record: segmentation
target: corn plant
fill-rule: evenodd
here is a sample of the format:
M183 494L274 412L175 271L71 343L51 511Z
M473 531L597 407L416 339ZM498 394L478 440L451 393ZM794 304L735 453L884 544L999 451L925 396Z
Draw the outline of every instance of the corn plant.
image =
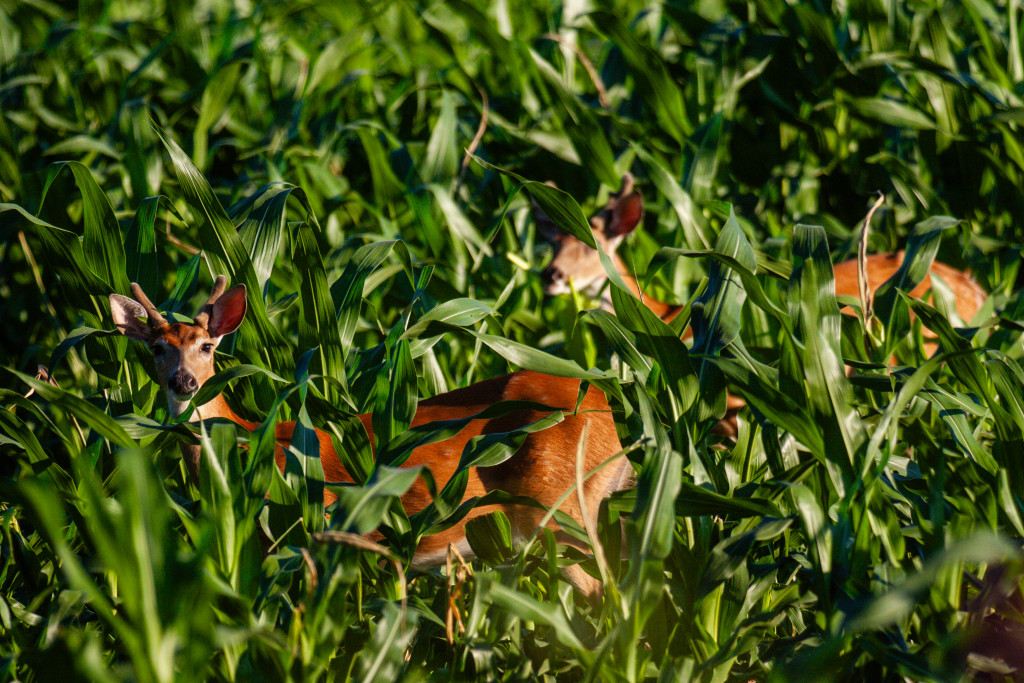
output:
M958 679L968 673L1019 677L1011 639L1021 631L1022 433L1019 298L1022 54L1016 3L724 2L661 4L438 3L169 3L162 8L112 0L68 11L54 3L0 3L0 337L4 351L0 384L0 670L7 679L174 680L771 680ZM402 463L417 439L438 439L461 425L438 423L407 431L418 401L517 367L584 379L606 393L637 484L603 503L597 530L562 528L588 539L591 555L558 544L548 529L517 539L500 512L473 519L466 532L477 559L421 570L408 564L418 540L469 512L456 488ZM217 352L218 372L194 401L224 392L237 413L261 425L252 432L224 422L198 425L169 416L146 351L115 332L106 299L137 281L170 316L190 316L216 273L253 291L245 323ZM648 209L641 229L620 251L645 291L683 308L671 323L653 316L605 260L612 313L580 293L546 299L538 275L547 258L529 214L531 198L580 241L595 243L587 219L629 171L636 175ZM872 251L907 250L903 268L877 295L873 323L859 300L835 299L832 265L850 257L877 191L886 198L869 226ZM930 303L905 296L936 258L971 271L992 295L975 320L956 320L940 282ZM325 483L311 434L328 432L356 485ZM606 586L599 600L588 603L558 572L578 562ZM295 456L283 472L273 465L275 423L296 421ZM437 493L430 508L409 516L398 499L420 477ZM717 433L727 393L744 399L734 439ZM200 446L199 486L188 479L179 444ZM485 456L510 456L522 434L506 433ZM373 446L356 414L372 414ZM927 357L924 337L937 338L939 353ZM325 486L340 499L324 508Z

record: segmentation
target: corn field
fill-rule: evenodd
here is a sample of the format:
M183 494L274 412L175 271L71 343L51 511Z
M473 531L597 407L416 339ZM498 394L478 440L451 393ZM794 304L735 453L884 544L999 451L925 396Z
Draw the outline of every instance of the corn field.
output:
M29 681L621 681L1024 680L1024 373L1019 272L1024 234L1024 9L1017 0L705 0L701 2L212 0L175 2L0 0L0 680ZM568 527L607 560L558 543L549 527L520 539L500 511L471 519L465 532L477 560L453 554L438 568L410 564L419 540L452 526L477 503L430 479L435 502L410 516L398 499L425 472L380 455L407 433L419 401L521 368L579 380L605 393L637 483L602 502L596 532ZM252 432L222 420L194 422L170 414L147 347L117 333L107 298L137 282L169 317L189 322L219 273L247 286L249 311L240 329L217 348L217 373L192 401L196 406L222 392L238 415L261 425ZM606 258L608 312L584 291L546 297L541 274L552 256L530 208L533 200L569 234L593 245L589 220L630 173L645 198L643 223L618 252L646 295L682 307L671 323L656 317L627 287ZM871 317L858 297L834 295L833 265L855 257L866 218L869 253L907 252L902 268L876 295ZM968 271L990 296L973 320L959 320L941 279L926 302L906 295L937 260ZM297 439L284 472L272 465L274 426L287 420L328 433L355 485L326 481L310 439ZM573 564L604 580L604 594L589 601L559 571ZM199 485L189 478L179 444L201 444ZM728 395L743 399L733 435L718 430ZM356 415L372 413L375 446Z

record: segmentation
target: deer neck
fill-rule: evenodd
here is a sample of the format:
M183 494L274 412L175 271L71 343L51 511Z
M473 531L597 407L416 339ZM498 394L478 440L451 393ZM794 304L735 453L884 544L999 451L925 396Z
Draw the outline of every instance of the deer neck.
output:
M246 420L233 411L222 394L219 394L208 402L195 408L192 418L192 422L217 418L223 418L236 423L250 431L256 429L260 424ZM167 397L169 413L176 417L184 413L190 404L188 401L176 401L168 391Z
M219 418L223 418L236 423L252 432L259 424L244 419L237 415L230 407L222 394L219 394L208 402L196 408L192 416L192 422L196 422ZM194 485L199 486L199 474L201 455L201 446L197 444L190 444L182 442L179 447L190 478ZM175 400L170 393L166 391L169 411L175 418L185 412L190 403Z

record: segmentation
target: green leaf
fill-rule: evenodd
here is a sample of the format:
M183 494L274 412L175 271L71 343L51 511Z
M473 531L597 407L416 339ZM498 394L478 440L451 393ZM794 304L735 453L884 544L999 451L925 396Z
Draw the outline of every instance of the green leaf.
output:
M575 634L564 613L555 604L539 602L528 595L497 583L490 583L487 588L487 595L493 603L502 607L521 620L537 622L552 628L554 636L574 650L576 655L585 662L590 659L590 654Z
M369 164L375 199L375 205L382 208L397 200L404 193L404 187L395 174L389 162L384 148L372 128L365 125L353 126L355 133L363 147Z
M368 244L359 248L346 265L344 272L331 286L330 291L337 312L342 350L351 348L360 310L364 284L368 275L380 266L394 249L404 256L405 268L410 285L413 281L409 252L404 243L397 241L387 241Z
M8 371L15 375L36 392L43 399L73 414L102 436L120 447L133 448L136 444L116 421L94 405L64 390L30 376L8 368Z
M385 603L382 617L373 625L371 636L358 660L358 679L364 681L387 680L398 680L405 663L404 655L413 637L417 632L414 627L416 621L415 614L408 613L392 603Z
M237 82L242 64L238 61L232 61L219 66L207 82L202 94L199 106L199 114L193 132L194 158L197 167L204 169L207 165L208 136L210 130L226 113Z
M253 375L262 375L273 381L280 383L286 383L285 379L272 372L261 367L247 364L240 364L228 368L218 373L213 377L207 380L192 399L191 403L195 406L203 405L223 392L230 383L237 379Z
M305 349L316 348L319 362L319 371L323 374L343 381L345 377L345 354L340 335L334 305L318 245L312 230L305 222L298 226L295 242L294 263L301 275L300 289L301 315L299 319L299 346ZM336 399L333 387L327 386L324 394L330 399Z
M907 617L914 609L918 601L932 586L937 576L947 568L954 568L964 562L989 563L1018 559L1017 549L1005 539L989 532L979 531L957 541L935 557L928 560L920 571L910 576L887 592L876 597L862 608L850 615L845 627L853 632L859 632L883 629Z
M649 47L640 43L637 36L624 21L610 12L599 11L589 14L590 18L598 28L622 54L636 83L638 93L653 112L661 129L682 146L690 134L691 125L681 93L682 89L669 72L665 61Z
M45 203L47 194L53 182L64 168L70 169L83 198L83 222L84 232L82 245L85 261L92 272L107 284L107 291L128 292L128 283L125 273L126 258L120 230L112 207L106 195L99 186L89 169L79 162L58 162L51 166L47 181L42 193L41 206Z
M304 229L311 232L320 252L326 251L326 245L321 242L320 231L307 196L301 188L285 183L270 183L260 188L257 192L232 206L229 213L231 220L244 219L238 229L239 238L248 251L262 291L269 279L285 236L291 234L287 221L287 201L294 196L305 210L306 223Z
M458 170L460 146L457 142L457 124L456 95L446 90L441 92L438 116L430 135L421 169L421 177L425 183L441 182L455 177Z
M684 231L686 245L691 249L710 249L714 237L694 200L683 188L664 165L644 148L638 145L634 147L638 156L647 166L651 181L662 195L666 197L679 219Z
M416 369L411 355L409 341L400 339L388 349L385 365L377 376L376 397L372 420L375 443L377 448L386 450L394 437L407 431L415 416L418 399Z
M353 531L364 535L377 528L394 499L403 495L425 471L422 467L396 468L378 466L364 487L346 487L333 489L338 495L338 511L333 517L332 528ZM341 520L341 524L336 524L333 520Z
M662 433L654 433L655 444L647 452L637 485L637 503L629 523L635 534L634 561L639 567L650 559L663 559L671 552L675 523L674 506L680 490L682 475L682 457L669 446L667 437ZM638 574L638 585L642 575Z
M486 317L496 315L495 310L490 306L474 299L464 298L456 298L439 304L428 311L413 324L408 327L402 335L402 339L415 339L423 335L429 328L432 323L438 322L450 327L470 327Z
M91 311L97 313L103 309L91 298L90 293L109 294L113 287L95 274L87 265L81 242L76 234L52 225L34 216L18 205L0 202L0 213L15 211L28 221L30 232L39 238L48 267L60 278L61 290L68 304L77 310ZM127 281L121 293L128 294Z
M704 293L691 306L692 313L691 324L694 335L694 349L707 355L714 355L722 348L732 343L738 338L742 305L746 299L746 293L741 282L737 282L731 269L727 268L724 261L713 260L709 270L709 281ZM731 208L730 215L716 241L715 252L732 258L747 271L753 273L756 268L756 259L752 248L737 220Z
M9 437L23 449L28 457L28 462L34 475L38 477L43 474L50 479L67 500L74 500L77 496L76 487L69 474L47 453L31 428L11 412L7 410L0 410L0 430Z
M162 206L177 217L177 211L166 197L146 197L139 205L125 238L124 247L126 255L126 276L129 281L138 283L144 292L155 292L160 291L159 261L156 243L155 224L158 211Z
M466 538L476 556L490 566L496 566L503 563L514 555L513 549L511 525L506 515L499 510L495 512L479 516L469 520L465 526Z
M855 98L850 102L861 115L881 122L890 125L922 130L938 130L936 123L928 116L919 110L900 101L878 97L873 98Z
M712 491L707 488L683 481L675 506L676 514L682 516L698 516L709 515L743 517L760 516L771 516L778 517L782 514L776 506L767 500L723 495Z
M794 232L794 246L795 267L789 281L790 313L804 344L802 358L809 406L814 420L822 428L825 442L829 447L827 464L837 491L842 494L853 481L852 466L861 455L867 438L861 417L851 405L851 387L846 377L839 345L840 335L839 314L834 295L834 281L824 231L818 227L798 225Z

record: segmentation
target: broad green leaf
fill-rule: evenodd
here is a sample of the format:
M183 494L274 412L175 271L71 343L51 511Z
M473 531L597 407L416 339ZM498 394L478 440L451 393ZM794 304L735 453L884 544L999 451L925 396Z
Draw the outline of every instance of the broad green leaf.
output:
M294 263L301 275L300 289L301 315L299 319L299 346L305 349L318 348L319 372L343 381L346 375L344 362L345 354L340 337L334 305L320 253L313 231L305 222L298 227L295 239ZM329 386L324 394L333 399L336 392Z
M334 490L338 495L338 512L333 518L342 520L340 524L335 524L332 520L332 528L354 531L363 534L368 533L377 527L393 499L404 494L422 474L422 467L392 468L384 466L378 466L370 480L362 487L347 487Z
M431 323L440 322L450 326L461 327L467 327L475 324L487 316L495 315L495 310L488 305L473 299L465 298L459 298L440 303L420 317L414 324L410 325L402 335L402 339L416 339L427 330Z
M45 186L42 193L41 206L45 204L47 193L53 182L64 168L69 168L82 195L83 205L83 224L84 232L82 244L85 261L90 269L107 284L109 289L127 293L128 284L125 274L125 255L123 239L111 204L88 168L77 162L57 162L52 166Z
M684 230L686 246L691 249L710 249L713 237L702 214L691 196L682 187L665 166L643 147L638 145L634 147L638 156L647 165L651 180L655 186L670 202Z
M501 564L512 556L512 532L510 523L507 516L501 510L473 518L466 523L465 530L467 540L477 557L490 566Z
M817 227L797 225L794 234L795 266L789 282L790 314L803 341L803 360L808 403L815 421L822 429L827 449L826 456L833 484L841 495L852 482L852 468L861 454L867 438L862 420L852 406L850 385L846 377L839 345L840 334L838 309L834 296L834 282L823 230Z
M141 201L125 238L124 246L126 257L126 276L129 281L138 283L144 292L153 293L160 291L159 261L156 242L155 223L158 211L162 207L176 215L177 211L165 196L147 197Z
M403 243L396 241L370 243L360 247L346 265L344 272L331 286L330 291L337 312L342 348L346 350L351 347L360 309L364 283L369 274L380 266L393 250L397 250L404 258L407 276L411 285L413 279L408 250Z
M454 177L458 169L460 145L456 142L457 134L457 119L456 96L448 91L443 91L440 96L439 112L428 142L421 170L421 176L426 183L441 182Z
M935 122L926 114L915 108L896 100L878 97L880 98L857 98L852 101L853 107L864 116L894 126L925 130L937 128Z
M232 61L219 66L207 82L202 94L199 105L199 115L193 132L194 158L196 166L200 168L207 168L208 135L210 130L225 115L236 84L239 80L239 75L242 64L238 61Z
M106 282L88 267L81 241L77 235L69 231L62 229L34 216L19 205L7 203L0 203L0 213L15 211L28 221L29 231L37 237L42 245L45 258L48 265L60 278L61 290L69 304L78 310L97 312L101 310L89 295L105 297L112 290L112 286ZM125 281L123 293L128 294L128 285Z
M301 188L284 183L272 183L262 187L255 193L231 207L229 215L233 221L245 217L238 229L239 238L248 250L258 280L264 288L269 279L282 242L291 232L287 223L286 207L289 198L295 197L306 211L306 230L312 230L314 239L321 252L326 250L321 241L320 231L307 196Z
M908 577L898 585L873 600L850 616L846 627L855 632L884 628L909 616L920 598L930 587L939 573L948 567L964 562L989 563L1017 559L1018 553L1011 543L999 536L984 532L978 532L951 544L944 552L926 562L921 571Z
M116 421L94 405L64 390L14 370L8 370L31 388L43 399L75 415L102 436L120 447L133 448L136 444Z
M372 633L361 656L358 660L358 678L365 681L382 680L397 680L405 664L404 655L416 631L413 627L416 621L415 616L407 613L392 603L386 603L382 617L373 626Z
M642 44L624 21L610 12L598 11L588 15L600 31L605 34L622 54L637 84L638 93L653 112L661 128L677 142L682 145L689 135L692 125L688 117L680 86L671 76L664 61L650 48Z
M495 603L502 606L520 619L537 622L552 627L557 638L573 649L578 657L589 659L589 653L575 635L573 630L563 612L556 606L550 603L542 603L525 594L498 583L491 583L487 588L487 596Z
M415 416L418 398L416 370L408 340L397 338L403 330L397 325L389 336L389 343L384 367L378 373L376 379L376 393L372 420L375 442L378 448L385 449L395 437L407 431Z

